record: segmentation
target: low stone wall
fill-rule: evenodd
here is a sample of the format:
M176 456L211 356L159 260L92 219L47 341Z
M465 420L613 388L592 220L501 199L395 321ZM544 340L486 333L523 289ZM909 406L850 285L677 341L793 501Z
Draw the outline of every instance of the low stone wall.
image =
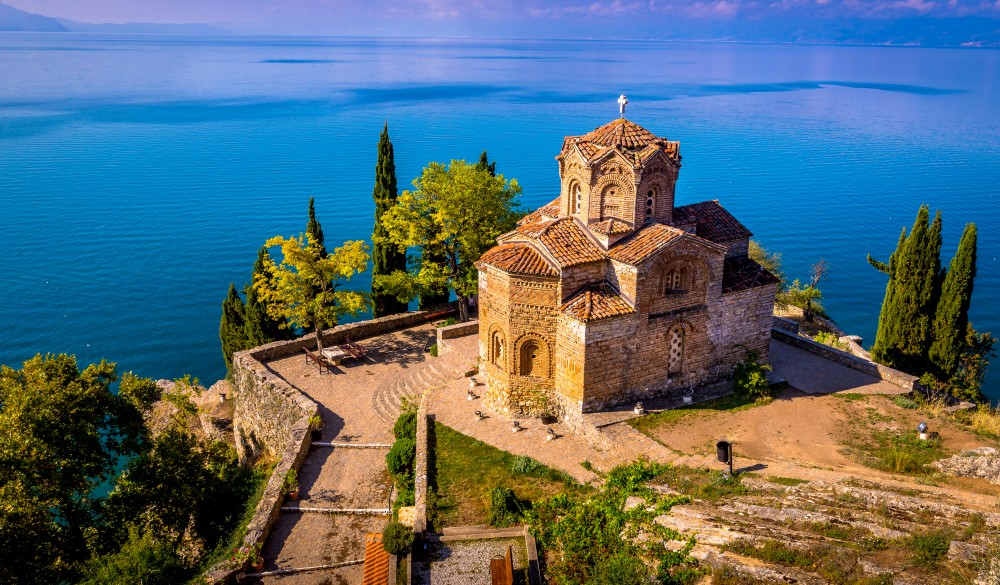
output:
M910 391L918 390L918 378L900 371L861 358L789 332L775 328L772 332L772 338L809 352L839 364L862 372Z
M427 529L427 503L429 444L429 418L426 406L426 393L418 409L416 420L416 453L414 469L414 494L415 514L413 526L413 531L418 534L423 534Z
M797 322L793 320L777 316L773 316L773 328L780 329L797 335L799 331L799 326Z
M465 323L460 323L453 325L437 328L437 342L440 351L446 344L446 340L477 334L479 330L479 323L476 319Z

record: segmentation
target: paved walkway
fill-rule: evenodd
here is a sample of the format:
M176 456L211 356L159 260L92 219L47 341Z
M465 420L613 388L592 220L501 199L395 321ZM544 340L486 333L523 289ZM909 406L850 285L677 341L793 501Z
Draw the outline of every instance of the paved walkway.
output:
M772 339L769 350L769 361L777 375L784 379L793 387L808 393L821 393L846 392L864 394L883 394L887 395L906 394L908 390L857 370L846 367L803 350Z
M381 532L387 522L392 482L385 465L386 448L357 448L364 445L393 443L392 428L403 393L385 396L385 390L404 382L406 390L418 393L432 366L435 380L445 376L447 362L438 361L424 352L436 333L433 326L427 325L359 341L369 350L370 358L361 363L345 362L336 374L322 376L299 355L272 361L267 365L279 375L318 403L324 424L321 441L334 446L314 445L300 471L300 500L287 503L261 551L265 561L264 572L337 564L364 559L366 532ZM362 568L360 564L289 575L265 575L256 582L302 585L320 583L352 585L361 582ZM383 399L377 411L373 406L380 395ZM362 508L369 513L343 512Z

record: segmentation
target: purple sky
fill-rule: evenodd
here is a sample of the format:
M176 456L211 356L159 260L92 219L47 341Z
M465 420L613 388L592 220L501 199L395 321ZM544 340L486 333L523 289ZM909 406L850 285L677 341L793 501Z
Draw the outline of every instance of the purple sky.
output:
M149 0L0 0L25 11L89 22L195 22L236 24L250 32L324 32L338 34L463 34L488 36L491 29L503 33L519 26L534 35L551 36L601 35L609 24L636 23L636 28L651 31L680 20L711 22L741 21L756 22L782 20L844 18L868 20L887 20L911 17L951 18L968 16L1000 19L1000 0L579 0Z

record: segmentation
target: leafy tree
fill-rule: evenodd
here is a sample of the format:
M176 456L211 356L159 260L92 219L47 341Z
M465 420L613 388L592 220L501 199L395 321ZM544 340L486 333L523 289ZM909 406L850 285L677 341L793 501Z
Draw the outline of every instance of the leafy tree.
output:
M323 348L321 332L324 328L337 324L344 316L354 316L364 311L368 304L367 294L354 291L339 290L352 276L365 270L369 259L366 245L360 241L349 241L334 250L332 254L322 255L322 248L306 236L286 238L279 236L267 240L266 247L280 246L283 254L282 264L275 266L273 282L263 280L253 283L257 292L273 318L287 318L291 324L304 330L312 327L316 333L317 351L321 353Z
M372 296L373 318L406 312L407 304L397 299L394 295L380 292L374 284L378 276L389 275L396 271L406 271L407 267L406 253L386 241L386 232L382 222L382 215L396 204L398 197L397 179L395 170L393 146L389 137L386 123L380 136L378 147L378 156L373 197L375 204L375 221L373 231L372 268L373 282Z
M92 495L97 487L110 479L119 460L143 452L149 440L142 416L158 394L154 381L125 373L119 378L115 364L103 360L80 371L74 357L66 355L38 355L22 364L21 370L0 366L0 475L0 549L17 561L8 565L6 577L15 582L60 582L71 578L90 555L89 539L98 524L98 510ZM118 380L117 393L111 386Z
M383 549L390 554L399 556L404 554L409 550L413 543L414 539L414 533L412 529L398 522L394 521L389 523L383 531Z
M119 551L95 558L88 563L81 585L106 585L116 583L140 583L144 585L172 585L186 581L186 571L178 560L175 547L169 544L155 539L148 533L141 533L137 528L132 528L129 533L129 538Z
M967 345L965 339L974 281L976 274L977 231L975 223L968 223L964 229L957 252L952 260L943 282L941 296L937 306L934 320L932 341L929 351L929 357L934 367L936 375L941 379L948 379L957 371L961 357Z
M770 252L755 240L749 240L748 254L749 258L755 261L773 275L779 279L779 292L782 292L787 286L781 263L781 252Z
M316 218L314 202L314 198L310 196L308 210L308 221L306 231L306 235L310 244L316 247L320 257L325 257L327 253L323 231L321 225Z
M737 396L756 399L765 398L771 395L770 385L767 380L766 372L771 371L772 367L768 364L759 364L760 354L756 350L748 349L745 353L743 359L737 363L734 369L734 391Z
M247 341L244 303L237 291L235 285L231 283L228 295L222 304L222 314L219 334L224 358L227 367L227 371L231 371L233 354L237 351L247 349Z
M450 293L445 283L438 288L431 286L420 289L415 289L409 294L418 296L418 309L423 310L443 305L450 301ZM447 264L447 256L442 252L436 251L425 247L421 252L416 265L418 273L426 265L430 271L436 266ZM405 290L414 284L412 279L407 278L401 271L389 276L386 282L391 284L391 290Z
M273 288L275 281L274 271L276 266L268 251L266 246L262 246L258 252L258 256L254 265L250 283L245 287L244 292L246 296L245 311L245 331L246 345L243 349L247 349L275 341L292 339L295 335L294 331L288 326L285 318L276 318L271 315L276 311L269 309L266 303L261 299L257 287L257 283L264 287Z
M498 236L514 228L519 214L516 200L521 190L516 180L506 181L503 175L492 176L476 164L455 160L447 166L432 162L414 182L415 191L404 191L395 207L386 212L382 219L390 242L403 252L408 247L421 247L423 251L422 263L416 273L398 272L380 279L383 290L391 291L401 300L409 300L421 292L446 289L453 290L459 299L459 319L464 322L469 319L467 299L478 289L477 273L474 264L485 251L494 245Z

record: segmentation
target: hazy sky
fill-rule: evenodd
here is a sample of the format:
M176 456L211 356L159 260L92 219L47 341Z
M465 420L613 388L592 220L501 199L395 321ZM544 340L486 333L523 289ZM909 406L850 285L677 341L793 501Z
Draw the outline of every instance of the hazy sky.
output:
M441 34L488 35L491 30L508 34L519 27L534 34L561 36L559 32L600 35L606 27L635 26L637 30L652 31L680 20L724 23L730 21L762 22L813 18L843 18L883 20L917 17L948 18L968 16L1000 18L1000 0L579 0L137 0L0 0L26 11L90 22L196 22L236 24L253 31L350 33Z

